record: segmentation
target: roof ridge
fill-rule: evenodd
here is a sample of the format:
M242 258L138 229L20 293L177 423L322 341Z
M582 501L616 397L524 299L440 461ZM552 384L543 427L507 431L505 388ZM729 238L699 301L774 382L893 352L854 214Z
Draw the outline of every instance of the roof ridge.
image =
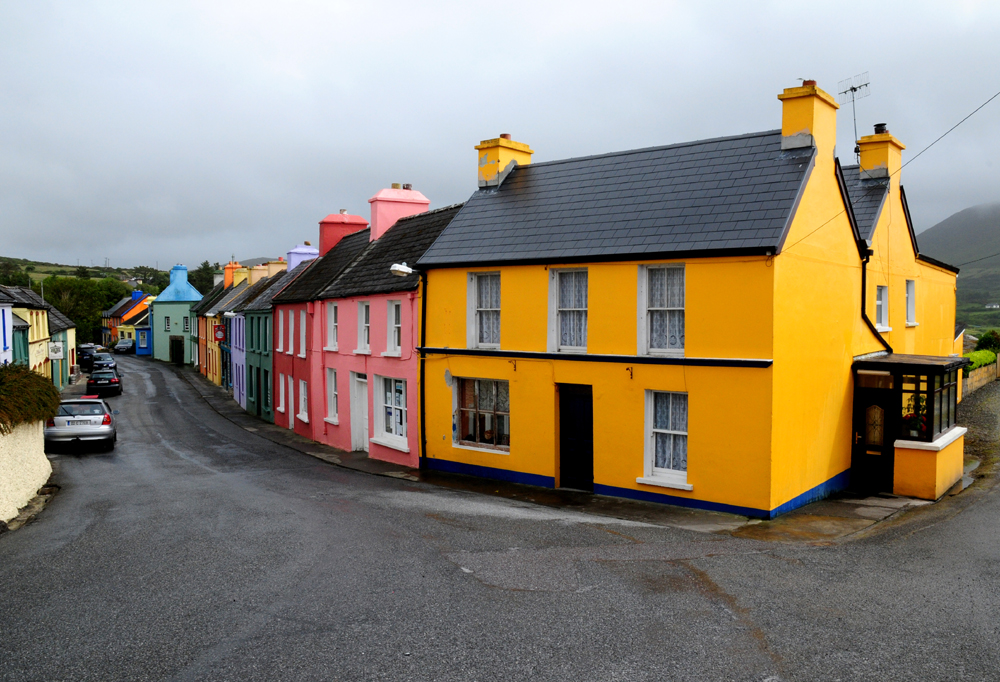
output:
M550 166L565 163L576 162L618 156L625 156L633 154L644 153L669 149L676 149L703 144L756 137L762 137L775 134L780 134L780 128L771 130L736 135L724 136L649 147L576 157L527 164L518 168L527 168L543 166Z
M400 222L427 216L463 206L465 202L464 201L442 207L403 217L397 220L390 229ZM387 229L382 236L384 236L388 231ZM373 241L378 241L378 239Z

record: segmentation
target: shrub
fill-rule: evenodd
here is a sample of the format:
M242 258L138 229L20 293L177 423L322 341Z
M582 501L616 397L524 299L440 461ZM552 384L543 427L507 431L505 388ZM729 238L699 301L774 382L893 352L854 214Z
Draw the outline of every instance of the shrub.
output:
M976 351L982 351L984 350L996 353L1000 352L1000 334L995 330L991 329L982 335L979 339L975 348Z
M963 376L967 377L969 372L978 368L992 364L997 361L997 354L989 350L976 350L963 355L972 360L972 364L967 366L963 370Z
M60 404L60 394L49 380L22 365L7 364L0 366L0 434L8 434L21 424L32 423L54 417Z

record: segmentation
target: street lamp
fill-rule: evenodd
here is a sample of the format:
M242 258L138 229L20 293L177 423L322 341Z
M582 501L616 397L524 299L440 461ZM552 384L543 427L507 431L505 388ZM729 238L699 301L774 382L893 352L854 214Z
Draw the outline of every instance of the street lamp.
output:
M413 269L404 262L401 264L393 264L390 268L390 272L393 274L401 277L419 273L419 271Z

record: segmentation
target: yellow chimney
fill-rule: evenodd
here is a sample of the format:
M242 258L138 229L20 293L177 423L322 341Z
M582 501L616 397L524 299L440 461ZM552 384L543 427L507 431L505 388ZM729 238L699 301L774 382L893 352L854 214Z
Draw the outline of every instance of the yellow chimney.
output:
M791 149L814 146L819 150L832 152L836 142L836 112L839 107L833 97L818 87L814 80L804 80L801 87L787 88L777 98L783 102L782 121L782 149Z
M892 178L892 185L899 186L899 172L901 168L901 153L906 147L888 131L886 124L880 123L875 125L875 134L863 137L858 140L858 145L860 149L860 169L863 178Z
M267 271L267 276L271 277L275 275L279 272L287 270L287 261L280 259L276 261L270 261L266 263Z
M475 148L478 152L478 187L498 186L515 165L525 165L530 164L533 152L527 144L512 141L510 134L501 134L498 138L481 141Z
M249 275L249 269L245 267L238 267L233 270L233 282L232 286L237 286L242 282L248 279Z

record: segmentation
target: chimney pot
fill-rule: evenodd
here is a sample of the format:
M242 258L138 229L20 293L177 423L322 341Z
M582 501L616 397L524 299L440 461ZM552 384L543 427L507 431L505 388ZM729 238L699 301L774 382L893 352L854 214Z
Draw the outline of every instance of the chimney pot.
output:
M803 87L812 86L816 86L817 84L817 80L805 79L802 84Z
M412 190L412 184L410 183L405 183L402 185L402 189L407 190Z
M343 209L339 209L339 214L343 215L347 213L347 209L341 208Z
M391 183L391 188L394 189L401 189L401 184L399 183Z
M306 246L311 246L311 242L309 241L305 241L302 243Z
M507 133L501 133L499 137L506 140L511 140L511 134Z
M875 134L884 134L889 132L886 123L876 123L874 126L874 130Z

